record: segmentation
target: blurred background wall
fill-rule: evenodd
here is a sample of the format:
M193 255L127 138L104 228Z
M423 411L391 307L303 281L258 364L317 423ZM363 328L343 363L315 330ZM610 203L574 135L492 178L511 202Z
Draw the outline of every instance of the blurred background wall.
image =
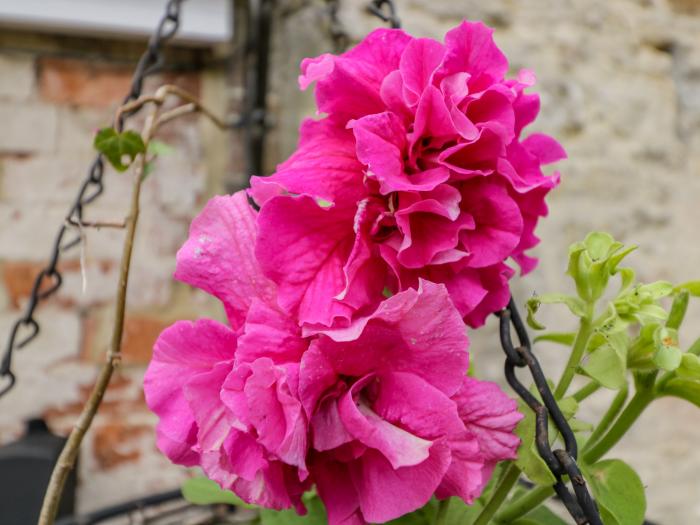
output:
M540 227L539 269L513 286L517 297L570 289L564 275L566 247L592 229L607 230L623 241L640 245L633 261L642 280L670 279L680 281L700 277L700 0L461 0L398 0L399 13L406 29L414 35L440 38L462 18L479 19L496 28L495 39L510 59L513 73L524 66L536 71L543 112L533 128L558 137L571 157L560 165L564 183L550 196L551 215ZM0 29L0 335L18 315L92 155L93 131L107 124L128 87L130 73L144 43L137 35L101 28L86 31L54 26L28 26L12 19ZM165 129L161 139L176 148L161 160L147 184L129 297L123 367L113 382L102 410L87 439L80 467L79 509L85 510L177 485L186 473L168 464L154 449L153 418L145 409L140 384L154 338L173 319L220 314L215 304L171 280L176 250L186 237L187 225L210 195L241 187L245 182L241 135L236 131L220 134L198 118L192 118ZM83 294L79 253L72 253L64 262L66 282L58 295L38 311L43 330L39 339L15 356L18 387L0 403L0 443L20 435L24 418L42 414L56 433L67 433L104 357L122 235L121 231L86 231L87 286ZM314 112L311 93L300 93L295 85L299 61L356 40L382 23L366 14L364 0L286 0L277 2L273 21L267 141L264 160L266 173L294 149L299 119ZM681 401L658 400L613 454L637 467L648 489L649 517L664 525L695 523L700 519L700 452L700 411ZM234 64L242 42L206 33L194 32L169 53L167 73L148 82L151 89L164 81L177 83L199 94L207 104L223 113L235 112L242 96L241 79ZM124 217L129 184L125 176L109 172L104 196L90 210L89 219L115 220ZM471 338L478 369L487 377L499 379L502 360L492 323ZM183 20L213 12L215 2L188 0ZM688 344L700 333L699 308L692 308L682 342ZM543 346L539 351L547 368L558 373L562 350ZM564 314L544 311L549 323L572 323ZM590 414L596 414L606 402L606 392L596 395Z

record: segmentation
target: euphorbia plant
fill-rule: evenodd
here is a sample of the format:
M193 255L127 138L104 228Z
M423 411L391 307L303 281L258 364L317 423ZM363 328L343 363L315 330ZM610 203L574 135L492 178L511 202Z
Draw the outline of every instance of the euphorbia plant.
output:
M475 328L508 303L512 260L526 273L537 263L524 252L538 243L533 230L546 211L544 197L559 181L558 175L545 176L540 166L565 156L554 139L538 133L522 135L539 110L538 96L524 92L535 80L528 70L506 80L507 62L483 24L465 22L448 33L444 43L414 38L399 30L378 30L342 56L325 55L302 62L301 87L316 82L316 99L324 118L303 122L298 150L270 177L254 179L250 191L213 199L191 225L190 237L178 254L176 277L221 299L228 321L180 321L160 334L145 381L146 402L159 417L158 446L174 463L200 466L208 477L249 504L277 511L290 508L334 525L376 523L399 519L406 523L509 522L527 515L553 524L558 518L538 505L550 495L552 479L533 447L533 416L494 384L470 377L467 326ZM627 251L605 234L593 234L571 249L569 269L579 296L545 295L528 302L531 325L541 303L564 303L581 320L578 333L547 333L540 337L571 346L571 356L555 392L583 443L583 468L609 523L632 524L644 517L643 493L637 477L623 463L598 461L653 398L667 393L697 400L697 357L680 354L676 334L688 294L667 284L636 285L632 270L618 267ZM627 375L633 373L638 390L627 407L622 393L595 430L574 419L579 403L601 386L626 392ZM611 276L622 276L621 292L600 309ZM619 491L606 489L619 483L643 504L618 506ZM522 472L537 486L527 493L508 494ZM569 386L577 372L589 376L591 383L569 397ZM263 522L290 522L290 515L261 510ZM678 298L669 316L658 302L674 293ZM259 212L250 207L248 196L261 208ZM658 366L669 371L658 378Z

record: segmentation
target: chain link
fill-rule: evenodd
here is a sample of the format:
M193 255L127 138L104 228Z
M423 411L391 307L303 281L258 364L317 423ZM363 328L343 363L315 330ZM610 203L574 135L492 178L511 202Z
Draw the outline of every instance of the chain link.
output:
M71 225L82 225L84 207L91 203L103 193L104 162L102 155L97 155L92 163L75 199L66 216L64 223L60 226L51 250L48 262L35 279L27 305L22 316L16 320L10 332L0 364L0 397L6 394L16 384L16 378L12 370L12 360L14 351L28 345L40 332L40 326L35 317L35 312L40 302L54 294L60 287L63 281L58 265L62 253L78 245L81 241L80 234L70 238ZM126 103L136 99L141 95L145 78L161 70L163 63L162 48L167 41L173 38L179 28L182 0L169 0L166 5L165 13L159 23L156 30L149 40L147 49L140 58L134 73L130 89L123 102ZM119 132L123 129L125 120L135 112L121 115L114 125Z
M506 354L505 375L509 384L535 414L535 441L538 452L556 479L554 489L577 525L603 525L596 505L587 488L585 480L576 463L578 452L577 444L574 434L559 407L538 361L532 352L528 334L512 298L508 306L497 314L500 320L499 328L501 345ZM528 368L542 401L538 400L516 376L515 368ZM550 418L563 440L564 449L553 449L550 443L548 422ZM520 346L514 346L510 329L514 329ZM573 488L573 494L569 489L564 479L567 475Z
M396 29L401 27L401 23L398 17L396 7L393 0L372 0L367 7L368 11L385 22L389 23L391 28Z

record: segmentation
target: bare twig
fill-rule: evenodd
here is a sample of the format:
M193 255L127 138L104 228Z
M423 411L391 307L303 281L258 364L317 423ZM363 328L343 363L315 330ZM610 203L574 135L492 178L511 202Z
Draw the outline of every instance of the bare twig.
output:
M147 153L143 152L139 157L134 176L129 213L125 220L126 234L123 247L116 298L116 310L114 324L106 362L102 366L96 382L78 420L73 428L53 470L44 499L38 525L53 525L65 484L70 472L74 467L82 441L91 425L103 399L114 371L121 361L121 348L125 317L127 289L134 241L140 208L140 194L147 162ZM163 86L152 96L144 96L121 107L117 113L117 122L120 115L126 111L132 111L150 103L154 103L154 108L146 119L142 133L144 143L147 147L161 124L186 113L199 112L211 119L217 126L222 127L223 121L206 109L189 93L175 86ZM167 95L174 95L187 103L160 115L159 112ZM181 107L187 109L178 111Z

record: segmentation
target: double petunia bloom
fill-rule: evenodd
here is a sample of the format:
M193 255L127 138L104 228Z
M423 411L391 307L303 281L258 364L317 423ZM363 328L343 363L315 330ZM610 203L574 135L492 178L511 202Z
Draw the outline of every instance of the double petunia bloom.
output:
M278 509L293 507L303 514L302 494L314 486L326 506L330 525L386 522L421 507L432 497L457 496L470 503L482 492L497 462L514 457L519 441L512 431L521 417L512 401L494 384L467 377L469 361L466 323L476 327L508 301L509 257L528 272L535 262L523 253L537 242L533 232L538 218L546 213L544 197L559 179L543 175L539 165L564 157L556 141L539 133L520 140L521 129L538 114L538 97L523 92L533 82L531 74L521 73L516 81L503 79L508 65L485 26L466 22L446 35L446 43L413 38L399 30L376 30L353 50L339 56L326 55L302 62L301 87L314 82L321 120L304 122L298 149L271 177L254 179L249 194L261 208L259 214L249 204L245 192L213 199L191 225L189 239L178 253L175 277L215 296L224 304L228 325L211 320L179 321L160 334L145 380L146 402L159 417L158 446L176 464L201 466L207 476L251 503Z

